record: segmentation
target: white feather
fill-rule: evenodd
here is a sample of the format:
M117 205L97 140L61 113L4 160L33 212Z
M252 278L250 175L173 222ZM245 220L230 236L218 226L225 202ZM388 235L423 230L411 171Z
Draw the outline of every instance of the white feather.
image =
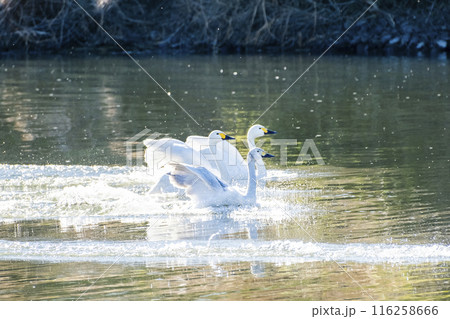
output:
M220 179L204 167L200 167L181 163L169 163L172 168L168 174L170 182L176 187L185 189L188 197L195 202L197 206L210 206L256 204L256 185L255 164L258 159L262 159L261 155L264 151L258 148L254 148L248 154L247 158L248 182L246 194L243 194Z
M201 136L189 136L186 140L186 144L201 153L207 161L215 163L220 173L220 178L231 185L245 185L248 178L248 173L247 164L235 146L227 141L220 141L215 144L214 152L210 151L212 149L205 146L208 145L208 138ZM261 125L254 125L248 130L247 137L247 142L250 149L255 148L255 139L264 136L268 130ZM265 187L266 168L261 158L256 161L258 186Z
M150 172L154 174L160 173L160 175L157 182L151 190L150 193L173 192L174 190L166 174L168 171L163 169L168 163L172 162L205 167L208 171L217 176L226 175L226 172L221 172L217 164L214 160L211 161L206 159L200 151L193 148L180 140L169 138L164 138L160 139L146 139L143 142L146 147L145 154L145 160ZM215 144L220 142L225 137L230 138L221 131L211 131L211 133L206 139L208 143L207 148L214 147Z

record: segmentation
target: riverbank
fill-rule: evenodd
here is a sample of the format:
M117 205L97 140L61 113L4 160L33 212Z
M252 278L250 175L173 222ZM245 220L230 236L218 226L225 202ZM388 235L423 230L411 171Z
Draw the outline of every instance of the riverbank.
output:
M333 47L333 52L338 53L367 55L371 54L430 55L449 52L450 30L447 18L450 14L450 1L423 0L419 1L403 0L379 1L340 38L341 34L370 6L371 1L349 0L310 0L306 1L274 0L251 0L247 1L231 0L226 2L193 0L155 1L131 0L39 0L0 0L0 51L7 55L22 53L37 54L57 53L82 50L98 52L108 52L120 50L104 30L127 50L142 53L249 53L257 52L286 53L300 52L320 53L339 38Z

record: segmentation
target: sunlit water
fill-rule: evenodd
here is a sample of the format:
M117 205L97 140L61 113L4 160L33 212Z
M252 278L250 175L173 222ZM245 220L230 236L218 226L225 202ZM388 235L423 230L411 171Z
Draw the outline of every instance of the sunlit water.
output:
M258 118L302 72L313 60L309 57L195 57L142 58L141 62L200 125L194 122L131 61L125 58L78 58L7 60L1 62L0 108L0 300L25 299L245 299L256 300L419 299L450 300L450 203L449 88L447 60L325 57L262 117ZM258 205L254 207L233 207L195 208L188 198L174 194L153 195L147 194L157 178L143 165L139 141L128 145L132 151L132 165L126 165L127 151L125 142L144 129L182 139L191 134L206 135L211 129L221 129L242 141L248 127L255 121L279 132L271 139L262 137L263 148L278 156L266 162L269 168L266 190L258 190ZM316 159L295 163L306 139L312 139L326 165L317 165ZM298 145L288 145L286 160L275 139L297 139ZM238 148L244 153L245 145L238 142Z

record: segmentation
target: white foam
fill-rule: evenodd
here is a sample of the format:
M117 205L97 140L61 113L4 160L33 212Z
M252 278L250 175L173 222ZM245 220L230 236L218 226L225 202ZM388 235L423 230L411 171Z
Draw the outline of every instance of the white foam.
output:
M209 209L193 209L189 201L178 198L175 194L158 196L147 194L157 177L147 174L146 168L92 166L68 166L50 165L46 166L28 165L0 165L0 218L4 221L10 221L28 219L52 219L65 218L65 222L71 219L84 224L83 220L77 217L106 216L120 218L140 216L144 219L155 215L184 214L187 210L192 215L203 215L213 213L220 214L233 213L237 219L247 219L251 216L259 220L264 219L275 221L286 219L286 211L297 213L305 210L302 206L287 203L284 199L292 195L292 190L267 189L259 192L259 204L258 213L254 213L256 208L246 208L226 207Z
M73 230L81 232L84 227L91 227L108 220L118 220L124 222L144 222L148 225L147 240L122 242L112 241L14 241L0 240L0 260L69 261L114 262L119 256L120 262L129 262L183 264L211 264L230 261L256 261L280 263L292 263L335 260L339 262L384 263L419 263L431 261L450 261L450 247L441 245L331 244L281 240L267 241L259 239L258 230L268 225L282 223L286 220L307 218L318 211L307 199L316 196L318 191L295 189L268 188L258 192L259 207L227 207L194 209L188 200L172 195L157 196L147 194L156 178L148 174L144 168L89 166L70 166L0 165L0 219L2 223L33 219L59 219L62 231ZM269 176L288 179L300 173L271 170ZM248 240L225 240L229 234L244 234L248 233Z
M0 260L19 260L55 262L145 263L149 265L166 264L188 265L209 264L244 261L255 262L269 262L279 264L285 264L324 261L335 261L339 263L349 262L378 264L382 263L405 264L410 264L430 262L450 262L450 247L441 245L398 245L376 244L333 244L283 240L279 241L234 240L188 241L124 241L120 242L104 241L45 241L21 242L0 240Z

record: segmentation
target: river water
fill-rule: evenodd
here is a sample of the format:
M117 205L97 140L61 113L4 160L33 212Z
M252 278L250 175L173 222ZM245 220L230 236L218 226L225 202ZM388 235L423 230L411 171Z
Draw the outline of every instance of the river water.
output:
M290 86L314 60L312 56L198 56L138 57L139 62L167 93L128 57L85 57L6 59L0 60L0 300L413 300L450 300L450 142L449 64L447 59L325 56L291 87ZM277 156L266 161L269 176L265 190L258 190L258 207L195 208L184 196L148 194L156 178L142 162L142 142L145 137L165 134L183 140L190 135L205 135L217 128L237 138L237 147L244 155L246 130L256 121L279 134L258 139L264 149Z

